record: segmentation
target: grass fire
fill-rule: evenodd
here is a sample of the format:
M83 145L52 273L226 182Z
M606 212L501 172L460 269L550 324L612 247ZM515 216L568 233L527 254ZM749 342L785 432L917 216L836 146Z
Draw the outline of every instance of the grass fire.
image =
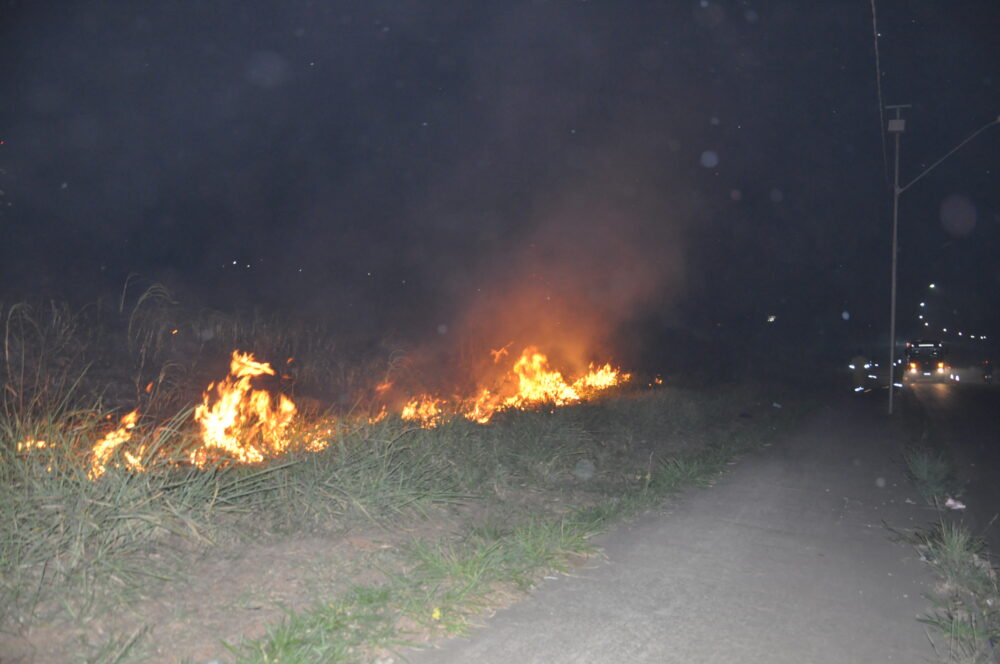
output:
M11 305L2 311L5 322L0 460L0 625L32 624L47 661L62 661L94 635L79 618L83 610L119 616L117 625L158 623L158 639L219 641L211 617L228 615L222 595L185 611L198 618L198 627L152 616L152 607L126 599L149 591L151 579L176 579L164 587L212 583L193 564L205 551L244 550L248 540L283 543L279 533L301 532L332 540L323 550L338 551L336 535L375 526L380 532L412 533L413 523L473 504L499 524L511 557L455 599L450 593L455 579L434 576L435 563L422 548L380 560L393 577L417 584L378 611L384 616L420 625L420 615L439 615L432 625L461 625L496 583L524 583L541 568L560 564L568 552L588 552L587 537L606 520L658 499L683 482L717 471L734 452L756 440L744 428L771 432L771 412L749 421L736 416L760 400L751 392L722 392L703 397L635 378L598 353L587 335L574 337L564 329L534 336L535 344L455 343L468 351L452 364L411 348L351 346L330 329L288 320L249 319L183 309L159 286L143 293L129 306L96 304L79 312L59 303ZM252 662L254 645L235 634L241 661ZM101 658L101 642L85 648L93 661L133 661ZM178 569L159 567L166 555L183 561ZM410 551L404 540L395 541L386 551ZM695 430L712 434L701 442L690 437ZM260 613L259 620L281 620L281 615ZM566 513L569 503L584 511Z
M200 469L232 464L257 464L296 451L317 452L327 448L337 415L328 412L306 421L290 396L254 384L261 378L273 377L277 374L269 363L257 360L253 353L235 350L231 354L229 374L221 380L208 385L193 412L193 422L198 428L191 433L191 441L181 451L160 448L155 456L149 455L149 443L140 441L139 409L133 410L121 418L119 424L94 443L89 454L88 478L95 481L104 476L109 465L143 473L152 464L189 464ZM587 372L578 378L569 380L551 366L548 357L535 346L524 348L520 356L489 386L480 388L476 394L448 398L424 394L398 399L404 405L392 411L404 421L426 428L438 426L452 417L460 417L486 425L499 412L578 403L608 389L626 383L631 376L608 363L598 366L591 364ZM45 449L44 441L26 439L18 442L18 450L26 456ZM391 383L382 383L373 390L380 398L391 394ZM373 423L390 413L386 404L379 404L378 416L367 419ZM497 365L505 359L507 353L493 352Z
M551 369L548 357L535 347L527 347L494 387L483 387L475 396L450 400L435 396L423 395L408 400L401 413L402 419L426 426L436 426L445 416L457 415L482 424L488 423L496 413L506 410L531 408L545 405L560 406L581 401L602 391L629 381L630 375L608 364L598 367L591 364L586 374L569 383L559 371ZM495 362L499 363L506 354L493 351Z

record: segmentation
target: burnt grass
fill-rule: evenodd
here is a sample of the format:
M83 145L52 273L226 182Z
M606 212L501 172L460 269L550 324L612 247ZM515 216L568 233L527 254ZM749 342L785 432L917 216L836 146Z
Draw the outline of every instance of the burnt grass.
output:
M421 642L465 629L488 611L509 602L546 571L582 564L595 552L586 539L615 521L655 505L688 483L710 481L733 456L765 443L795 420L801 403L769 384L680 386L668 378L662 387L639 378L595 401L566 407L502 413L486 426L456 418L434 429L420 429L391 416L371 424L366 415L379 409L373 384L406 376L406 352L389 344L343 343L335 330L316 324L184 309L160 286L79 309L54 301L4 305L3 387L0 449L0 661L277 661L287 630L340 631L322 661L363 661L401 642ZM119 414L140 408L140 440L155 448L184 450L196 432L190 414L208 383L225 376L231 351L240 348L283 369L268 387L289 394L299 405L304 425L335 414L339 423L322 452L293 454L255 466L220 465L204 470L166 462L140 474L112 467L97 482L86 478L87 452ZM316 609L350 601L349 614L371 605L365 627ZM45 440L45 448L19 452L19 441ZM465 578L471 560L480 565L473 577Z

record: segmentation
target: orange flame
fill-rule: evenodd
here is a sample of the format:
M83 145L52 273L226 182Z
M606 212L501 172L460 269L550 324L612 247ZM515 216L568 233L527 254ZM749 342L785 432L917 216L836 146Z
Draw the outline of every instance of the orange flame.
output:
M495 364L499 363L502 358L508 354L509 347L512 345L512 342L498 349L490 350L491 355Z
M49 446L48 441L37 439L26 439L17 443L17 453L26 456L32 455L37 450L41 455ZM53 472L53 467L51 460L47 460L45 468L47 472ZM45 461L44 455L39 461Z
M400 415L403 420L416 423L422 427L431 428L440 424L445 414L444 408L447 404L444 400L432 397L423 396L411 399L404 406Z
M194 411L194 418L201 426L202 445L190 454L190 462L202 468L220 455L240 463L256 463L285 452L289 446L288 428L296 414L296 407L288 397L280 394L276 403L267 391L254 389L251 383L253 377L276 374L268 363L258 362L251 353L243 353L233 350L229 375L218 384L210 384L203 395L203 403Z
M583 396L618 385L624 380L629 378L628 374L621 374L619 370L607 363L602 366L597 368L591 363L587 374L576 380L573 384L574 389L578 391Z
M218 383L210 383L203 393L202 402L194 411L194 419L200 430L200 438L186 455L190 463L202 469L216 462L252 464L282 455L293 447L316 453L328 447L337 429L336 421L325 417L291 428L298 414L295 404L285 395L272 396L269 392L254 386L254 378L277 375L268 363L257 361L252 354L236 350L232 352L229 374ZM596 367L592 363L584 375L570 381L550 365L549 358L537 348L528 346L499 378L472 396L444 398L430 395L408 396L399 413L401 419L431 429L457 415L485 425L500 411L548 405L558 406L577 402L629 380L631 376L608 364ZM108 466L124 467L134 472L145 472L150 459L148 442L132 445L139 417L137 409L121 417L118 427L105 434L91 449L88 477L96 481L105 474ZM48 447L44 440L26 439L17 444L18 453L39 453ZM366 419L374 424L385 418L390 409L384 404ZM508 354L509 345L491 352L493 363L498 365ZM391 381L385 380L375 388L376 395L386 393L394 386ZM158 460L173 464L173 456L162 452Z
M17 442L17 449L18 453L27 453L34 449L43 450L47 447L47 442L43 440L29 439Z
M110 432L97 442L92 449L91 466L87 476L92 480L98 480L106 471L107 465L118 448L129 441L138 420L138 410L134 410L122 417L118 428Z
M382 405L379 409L377 413L368 417L368 424L374 424L383 420L388 416L388 410L386 406Z
M448 414L457 414L481 424L489 422L496 413L503 410L526 408L546 404L558 406L580 401L601 391L628 381L631 376L607 364L596 368L591 364L586 374L569 384L560 372L551 368L548 357L534 347L527 347L494 389L482 388L477 396L460 401L456 404L448 404L445 400L425 395L414 398L406 403L401 414L402 419L427 427L438 426ZM495 363L503 357L506 347L500 351L491 351Z

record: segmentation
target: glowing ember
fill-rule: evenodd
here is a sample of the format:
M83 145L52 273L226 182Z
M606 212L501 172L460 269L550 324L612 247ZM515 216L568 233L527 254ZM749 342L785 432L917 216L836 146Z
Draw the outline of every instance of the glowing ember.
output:
M93 446L91 460L91 466L87 476L92 480L96 480L105 474L107 465L118 448L129 441L138 420L138 411L134 410L121 418L119 427L106 435Z
M202 445L190 454L190 462L202 468L220 456L241 463L256 463L285 452L289 445L288 428L296 414L296 407L288 397L280 394L276 403L268 391L255 389L251 383L253 378L264 375L275 375L274 371L269 364L256 361L252 354L233 351L229 376L219 383L209 385L203 396L203 403L195 409L194 418L201 425Z
M383 405L379 408L378 412L368 417L368 424L374 424L383 420L388 416L388 411L387 406Z
M27 453L33 450L44 450L47 446L47 442L43 440L39 440L29 439L30 440L19 441L17 444L17 451L20 453Z

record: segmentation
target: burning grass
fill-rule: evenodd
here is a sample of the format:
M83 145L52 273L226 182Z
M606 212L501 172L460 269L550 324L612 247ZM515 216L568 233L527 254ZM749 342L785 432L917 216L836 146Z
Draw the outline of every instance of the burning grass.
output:
M171 448L155 435L165 429L154 424L154 442L142 437L138 408L121 417L117 427L109 429L87 450L84 440L72 454L87 459L89 479L96 481L103 477L109 465L136 473L144 473L157 466L189 464L203 470L226 465L252 465L300 451L319 452L329 446L340 421L352 426L377 423L389 414L386 404L381 404L375 416L339 418L329 415L303 420L293 400L286 395L255 386L254 379L276 375L269 363L257 361L252 353L232 351L229 375L219 382L210 382L192 416L199 430L190 432L190 442ZM627 381L629 376L608 365L590 370L571 384L549 367L547 357L533 348L527 348L501 383L506 384L495 392L485 387L476 398L456 398L450 402L444 398L421 396L408 399L397 415L404 421L422 428L435 428L457 417L484 424L505 411L557 407L580 402ZM16 441L16 453L22 457L45 458L49 442L32 433Z
M739 409L754 409L751 393L688 394L665 390L554 410L543 409L505 412L487 426L457 417L433 429L414 427L395 415L357 429L341 431L324 451L295 453L254 466L228 465L203 470L182 463L164 464L141 474L111 465L99 481L91 481L75 455L59 456L74 445L60 439L58 424L49 433L52 471L23 455L7 465L0 502L5 516L0 558L4 568L3 600L5 625L62 624L73 635L97 616L131 607L149 585L198 583L181 572L190 556L251 538L268 542L279 536L342 532L366 524L388 534L417 530L451 510L475 504L482 513L459 540L422 541L379 567L408 580L379 582L364 592L382 589L391 594L373 612L384 617L363 629L368 647L408 638L406 630L464 630L483 608L497 602L504 584L526 585L543 570L562 567L569 556L588 552L587 538L609 521L652 503L689 482L712 476L730 456L771 434L767 408L752 421L738 418ZM300 629L341 630L334 614L304 611L273 631L272 638L239 646L240 661L285 661L282 639ZM334 650L360 636L350 624L346 632L298 634L290 643L314 648L313 636ZM353 593L320 604L361 610ZM596 469L586 480L573 472L584 458ZM141 629L141 624L118 637L122 640ZM64 607L73 607L74 619L68 622Z
M586 537L607 521L719 470L724 459L770 435L771 408L748 421L738 414L755 409L752 390L691 394L667 388L651 392L604 392L608 386L619 387L625 375L609 365L593 366L576 378L555 370L541 351L530 347L472 390L458 395L407 395L392 387L399 366L392 354L362 372L345 365L330 372L329 381L352 396L347 405L299 408L292 389L319 385L294 373L293 366L311 367L313 356L291 352L325 347L272 332L279 343L266 356L298 358L279 370L247 352L230 352L246 332L217 325L212 339L203 339L195 358L228 354L229 372L206 376L197 363L170 349L194 325L120 307L105 310L131 344L116 378L104 358L115 334L79 322L60 308L18 306L6 309L3 410L0 428L0 621L7 632L30 631L41 625L57 625L74 639L93 642L91 653L132 651L143 624L109 639L89 634L86 626L97 616L131 608L150 587L191 583L183 571L188 560L224 545L312 533L331 535L365 524L394 532L440 517L442 508L477 505L491 518L473 525L457 546L429 542L406 547L407 554L384 569L413 572L405 584L361 588L324 605L358 611L371 600L382 619L372 622L366 647L397 639L406 623L432 630L462 628L504 583L528 584L539 569L562 566L568 553L587 551ZM353 632L329 637L342 613L302 613L279 630L310 630L322 625L324 643L355 648ZM247 642L235 648L246 661L284 659L278 630L270 641ZM158 292L133 305L170 312L170 299Z
M552 368L548 357L537 348L529 345L524 350L508 371L501 374L491 387L481 387L474 396L450 399L429 395L422 395L408 399L402 409L401 418L425 427L434 427L453 417L462 417L485 425L498 414L506 411L561 406L581 402L594 397L606 390L627 384L631 376L608 363L601 366L590 365L586 373L569 382L562 373ZM499 363L507 354L492 350L495 363Z

